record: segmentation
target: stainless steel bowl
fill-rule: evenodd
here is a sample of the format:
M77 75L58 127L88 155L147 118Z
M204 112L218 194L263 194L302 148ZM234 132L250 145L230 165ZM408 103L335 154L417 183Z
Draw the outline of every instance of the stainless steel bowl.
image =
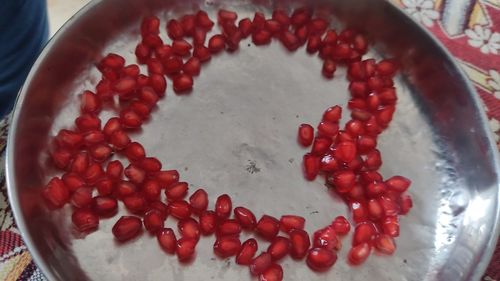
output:
M77 99L83 89L94 87L99 77L93 64L105 53L112 51L127 54L128 62L133 62L134 43L138 40L138 24L143 15L156 14L164 20L202 8L212 13L220 7L235 9L242 17L258 10L267 13L279 6L287 9L304 4L316 5L324 16L336 16L338 24L346 24L365 30L377 43L371 56L396 56L402 61L403 73L397 80L399 99L395 119L379 141L384 158L383 175L403 174L414 181L410 192L415 200L412 212L401 220L401 237L397 239L398 249L393 257L372 256L363 266L354 269L346 264L345 258L349 246L345 246L335 267L327 273L317 274L289 259L283 261L286 280L478 280L487 266L498 237L499 194L498 157L477 95L447 51L423 29L391 4L383 1L361 0L296 1L248 0L165 1L161 0L108 0L92 2L72 18L49 43L34 66L22 90L15 109L8 142L7 175L10 201L19 227L32 256L50 280L249 280L248 269L230 265L234 261L214 259L211 249L213 238L202 238L195 262L189 266L180 266L175 258L160 252L154 237L145 234L139 239L123 245L116 244L109 231L115 219L102 220L99 231L81 238L71 228L69 207L56 212L47 212L40 198L39 190L55 171L46 165L49 140L60 128L71 125L78 112ZM347 104L345 69L340 68L334 81L324 80L320 74L321 65L318 57L306 55L304 49L289 55L277 42L267 47L256 47L245 40L237 53L217 56L202 71L202 75L195 80L195 91L188 96L175 96L170 90L142 131L132 136L146 146L149 153L159 157L168 169L178 169L193 188L203 186L208 190L212 204L217 195L227 191L234 199L236 205L247 205L259 215L293 213L306 215L308 231L328 224L334 216L347 213L347 207L337 198L327 194L321 180L310 183L303 180L300 170L302 151L295 142L296 127L304 121L316 125L323 110L333 104ZM167 224L173 227L176 223L169 219Z

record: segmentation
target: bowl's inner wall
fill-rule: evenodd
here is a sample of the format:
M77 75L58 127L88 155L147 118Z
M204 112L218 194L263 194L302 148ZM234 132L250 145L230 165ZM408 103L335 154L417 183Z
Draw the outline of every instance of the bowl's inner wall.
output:
M409 219L413 225L404 230L398 244L405 260L411 261L412 255L423 255L415 260L414 269L400 270L401 277L410 280L466 280L479 274L476 267L488 245L496 218L498 195L493 150L475 100L465 82L446 55L431 39L410 20L385 1L329 1L315 2L325 15L333 13L347 24L366 31L374 39L381 54L387 52L400 58L404 74L398 85L403 93L395 120L381 141L386 176L397 174L407 175L415 181L411 193L415 200L414 216ZM16 107L13 130L9 145L9 182L17 219L31 250L49 277L65 280L82 280L99 277L89 270L90 263L79 255L100 249L80 250L85 244L94 247L100 244L73 238L68 226L68 210L47 214L39 197L39 190L52 172L44 164L51 135L60 128L54 121L69 125L70 120L61 120L61 111L76 110L77 89L83 85L96 85L84 75L92 74L93 65L125 31L135 30L134 40L138 40L137 25L142 16L162 11L169 18L200 9L213 10L221 5L232 7L243 12L258 10L268 11L277 7L288 9L301 3L294 1L233 1L209 1L107 0L90 5L83 14L79 14L50 42L30 76ZM150 130L183 130L181 125L152 123ZM208 91L212 84L201 76L194 95L201 94L202 89ZM209 65L217 71L224 71L224 67L241 70L240 65L224 61L221 66ZM242 63L255 63L257 54L249 51L248 56L241 54ZM359 280L349 274L348 267L338 264L341 277ZM318 97L316 113L330 105ZM163 116L163 110L154 112L167 121L183 112ZM346 82L335 82L343 94L347 95ZM421 232L420 236L433 241L425 243L410 235ZM164 152L151 139L153 154ZM207 69L208 76L216 83L224 83ZM197 180L196 172L189 170L187 180ZM300 163L300 152L295 151L297 175ZM155 134L145 132L143 142L147 143ZM295 72L283 69L283 81ZM202 104L207 100L191 98L194 106ZM289 128L296 128L303 120L298 118ZM226 85L236 92L239 83ZM308 278L296 272L292 279ZM122 52L133 53L130 43ZM287 128L286 132L293 138L296 131ZM372 274L370 266L365 266L362 272ZM168 157L182 157L172 152L165 152ZM224 96L213 96L214 100L226 101ZM249 73L258 73L259 69L248 67ZM299 59L298 67L310 67ZM339 211L345 209L343 203L337 202ZM318 118L311 113L311 125ZM242 194L242 198L252 197L252 193ZM167 137L166 142L182 141ZM133 280L133 273L122 275ZM148 247L141 244L134 251L142 251L141 247ZM260 85L255 88L260 91L267 90ZM373 278L384 278L383 272ZM285 90L293 92L295 85ZM294 200L294 194L289 194L289 200ZM346 248L351 240L345 238ZM114 265L121 260L110 260ZM321 223L312 218L312 224ZM219 103L211 109L221 108ZM316 104L303 102L312 107ZM297 79L306 77L298 74Z

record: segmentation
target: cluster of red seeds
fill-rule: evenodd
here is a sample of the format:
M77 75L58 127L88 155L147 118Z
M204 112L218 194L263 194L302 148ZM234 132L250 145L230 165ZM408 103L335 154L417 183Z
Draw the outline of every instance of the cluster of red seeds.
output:
M376 64L374 60L360 61L367 50L368 44L364 36L350 29L343 30L338 36L325 19L313 17L310 10L303 8L294 11L291 16L280 10L274 11L271 19L266 19L262 13L255 13L254 19L244 18L236 24L237 14L226 10L218 11L218 23L223 33L212 35L206 44L206 36L215 25L204 11L168 21L166 28L171 44L165 44L159 35L160 20L154 16L145 18L141 25L142 42L137 45L135 52L139 64L147 65L148 75L141 74L137 64L126 65L124 58L116 54L109 54L96 65L103 75L94 92L86 91L81 95L81 114L75 121L75 128L61 130L55 138L51 158L56 167L64 171L62 177L53 177L42 191L49 208L59 209L69 202L73 207L72 222L78 231L91 232L98 228L100 219L114 216L118 210L118 201L122 201L127 210L134 215L120 217L111 230L116 239L123 242L138 237L143 227L150 233L156 235L160 246L165 252L176 255L182 263L194 258L196 245L201 235L215 234L214 253L221 258L235 256L237 264L248 266L252 275L259 276L261 280L283 280L283 270L277 262L288 255L297 260L305 258L309 267L316 271L328 270L337 260L336 252L342 246L337 236L350 232L350 225L346 218L339 216L329 225L315 232L311 239L304 229L305 219L295 215L283 215L280 220L265 214L258 220L248 208L240 207L232 208L232 199L226 194L217 197L214 210L208 210L208 196L205 190L199 188L188 197L188 183L179 181L179 173L175 170L162 170L162 164L158 159L148 156L143 146L129 138L128 133L141 127L165 92L167 85L165 76L171 79L175 93L186 93L193 88L193 76L200 74L201 64L223 50L232 51L237 49L240 41L250 35L254 45L268 44L276 37L290 52L307 43L307 53L317 53L324 61L323 76L332 78L338 62L349 66L352 118L343 130L339 130L341 108L337 106L327 109L318 127L316 138L312 126L303 124L299 129L299 142L306 147L312 144L312 151L304 156L305 177L311 181L320 173L326 174L328 183L351 205L356 226L349 262L359 265L367 258L373 246L382 253L392 254L395 249L393 238L399 235L398 215L407 213L411 206L410 196L402 194L411 185L408 179L397 176L384 181L377 171L382 163L376 144L377 137L391 120L396 100L392 79L396 71L395 64L387 59ZM250 238L242 243L238 237L243 230L251 232L270 242L268 249L257 255L258 247L257 240ZM101 128L100 111L118 101L121 107L117 117L111 117ZM178 240L173 229L163 227L168 216L178 219ZM125 168L120 160L111 160L114 154L125 156L129 163ZM162 190L167 201L162 201Z

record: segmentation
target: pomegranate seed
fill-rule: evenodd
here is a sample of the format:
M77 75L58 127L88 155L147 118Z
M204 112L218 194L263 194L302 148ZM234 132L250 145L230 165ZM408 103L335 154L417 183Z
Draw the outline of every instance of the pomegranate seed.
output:
M365 167L369 170L378 170L382 164L381 156L379 151L376 149L374 149L366 154L366 158L364 162Z
M189 36L193 35L196 25L196 19L195 15L185 15L181 17L180 21L181 27L182 25L183 33L188 36Z
M254 256L258 249L258 245L256 240L252 238L251 238L247 240L241 245L241 248L235 259L237 264L244 265L250 265L252 262Z
M347 193L347 198L353 201L360 201L365 198L365 195L364 188L361 184L357 183L356 183L352 189Z
M335 30L331 29L327 31L326 32L322 40L322 45L330 45L332 46L337 44L337 34Z
M187 202L183 200L179 200L179 201L170 202L168 206L169 209L169 213L174 217L178 219L186 219L190 217L191 215L191 210L190 206Z
M378 199L380 205L383 210L383 215L388 216L395 216L399 214L400 210L400 206L394 201L388 197L382 196ZM381 216L378 217L381 218ZM375 199L370 199L373 200Z
M369 243L376 238L376 237L378 233L373 223L369 222L363 222L356 225L354 232L352 243L353 247L363 243Z
M131 77L123 77L116 81L113 85L113 90L119 94L120 95L125 95L129 94L135 90L137 85L136 79L135 79Z
M358 153L363 154L365 154L375 149L376 145L377 145L377 141L375 137L364 135L360 135L357 141L357 149Z
M173 56L169 58L168 58L163 62L164 66L164 70L165 74L170 75L172 75L177 74L181 72L183 65L183 59L177 56Z
M389 190L391 190L396 192L401 193L405 192L409 187L411 185L411 181L408 179L404 177L400 176L393 176L385 181L385 183Z
M183 219L178 222L178 229L181 236L184 237L199 240L200 236L200 229L199 225L197 221L191 218L186 218L188 219Z
M240 252L241 248L241 244L240 239L234 236L225 236L223 237L219 237L215 242L213 247L214 249L214 253L218 256L222 258L226 258L228 257L237 255Z
M352 202L350 207L351 207L352 214L353 216L353 220L357 223L363 222L367 220L367 213L366 208L362 203L358 202Z
M164 69L163 64L159 61L161 60L154 58L152 58L148 60L147 65L148 72L150 75L153 74L158 74L163 75L164 71Z
M262 252L260 255L254 258L249 266L251 274L257 276L262 273L269 268L272 264L272 258L270 254L266 252Z
M201 213L199 218L200 222L200 229L202 234L207 235L214 233L216 229L217 223L217 217L214 211L205 211Z
M259 46L262 45L266 45L270 43L271 42L272 34L266 30L260 29L262 30L257 30L252 33L252 41L255 45Z
M149 78L149 84L154 90L159 97L161 97L164 95L167 86L166 81L163 75L156 74L152 74Z
M324 248L330 250L340 250L341 246L341 244L337 237L335 230L332 226L328 226L326 227L321 229L317 231L313 234L313 246L316 247Z
M84 133L83 138L83 142L84 142L86 146L91 146L95 144L101 143L105 141L105 136L101 131L93 130L95 131L91 131Z
M354 247L349 251L348 258L350 264L354 265L358 265L363 263L367 259L370 254L371 250L371 246L367 243L363 243Z
M384 218L382 222L382 227L383 233L388 235L392 237L398 237L399 235L399 222L397 216L388 216Z
M82 132L86 132L94 130L100 130L101 126L101 122L100 119L95 116L88 114L83 114L75 120L76 125L78 129ZM83 136L82 139L83 141Z
M265 26L265 22L266 20L264 14L260 12L255 12L254 17L252 23L254 31L260 30L264 28Z
M385 105L393 105L397 100L396 92L394 88L384 88L384 89L378 92L378 95L382 104Z
M132 195L137 191L137 187L132 183L128 181L119 181L116 185L116 189L118 197L120 198L124 198L128 196Z
M299 8L295 10L294 10L291 16L290 23L295 27L299 27L305 25L309 22L311 18L311 14L309 10L306 8Z
M179 261L182 262L188 262L194 258L195 254L195 249L197 242L197 240L183 237L178 240L177 243L176 253Z
M326 271L334 265L337 259L337 255L331 250L323 248L314 248L309 250L306 261L307 264L312 270L320 272Z
M350 141L344 141L339 143L338 143L333 151L333 154L335 158L339 160L347 163L352 161L356 158L357 154L357 147L355 143Z
M292 230L297 229L304 229L305 224L305 220L303 217L292 215L283 215L280 219L280 226L281 230L289 234Z
M201 63L199 59L195 57L191 57L184 65L182 71L183 69L183 72L191 76L198 76L200 72L201 67Z
M256 223L256 218L254 214L248 209L243 207L236 207L234 210L234 215L236 219L240 224L242 228L249 230L253 230L255 228L257 221Z
M182 39L184 36L184 31L181 24L180 24L177 20L173 19L167 22L167 33L169 37L173 40Z
M290 241L289 239L281 236L276 236L273 240L269 246L267 250L267 251L271 256L273 261L276 261L281 259L287 255L290 251L291 246Z
M308 153L303 156L303 163L304 175L307 180L312 181L316 178L319 172L320 166L320 161L321 159L317 156Z
M158 211L154 209L152 209L145 213L144 218L144 226L147 231L153 234L158 232L158 231L164 227L164 216Z
M193 52L193 57L195 57L199 59L201 63L209 61L211 58L211 53L209 49L206 47L201 45L199 46L195 46Z
M82 174L87 170L90 160L88 154L85 152L80 152L73 157L70 168L71 171L78 174Z
M122 200L126 208L133 213L140 214L142 214L147 208L147 202L143 196L137 193L126 197Z
M300 45L304 44L306 42L309 35L308 29L307 26L303 25L305 26L299 27L299 28L295 30L295 36L298 38L299 44Z
M155 173L160 171L162 167L162 165L160 161L156 158L152 157L146 157L139 162L140 167L145 171L149 173Z
M310 36L307 43L306 50L309 54L313 54L319 51L319 50L321 46L321 37L317 35L312 35L314 36Z
M124 168L120 161L116 160L109 162L106 169L106 175L111 178L114 179L120 179Z
M298 135L298 141L302 146L307 147L311 145L314 137L314 129L311 125L307 124L302 124L299 126Z
M93 160L97 162L102 162L106 160L110 157L112 156L113 152L112 148L108 145L103 143L95 145L89 149L89 152Z
M279 231L280 226L279 221L275 218L267 215L263 215L256 225L256 232L261 236L267 240L271 241L272 240L276 237Z
M290 23L290 19L288 15L285 11L281 10L274 10L272 15L272 19L275 20L280 23L284 30L288 30Z
M329 24L329 23L327 20L319 18L315 18L317 19L313 19L309 22L308 27L310 34L315 35L319 35L323 34L326 30Z
M368 47L368 43L366 38L362 35L360 34L356 34L353 39L353 48L363 54L366 53Z
M75 173L67 173L62 176L62 180L64 184L67 188L70 193L74 192L75 191L86 184L82 177Z
M118 241L123 242L130 240L138 236L141 232L142 228L142 224L141 220L137 217L133 216L122 216L114 225L112 229L113 234Z
M368 86L366 82L362 81L351 81L349 85L349 90L353 98L364 98L367 96L368 92Z
M108 175L106 177L101 179L96 183L96 187L100 195L107 196L111 195L113 193L115 189L115 183L113 179L110 179Z
M389 235L381 234L375 240L374 247L375 245L376 250L384 254L391 255L395 252L396 248L395 242L393 238Z
M407 214L409 211L413 206L413 202L411 196L406 194L402 194L400 200L400 213L403 214Z
M121 56L117 54L111 53L107 55L99 62L98 67L100 69L108 68L117 69L123 68L125 64L125 59Z
M198 26L204 29L205 30L211 30L214 24L210 19L205 11L198 11L196 15L196 22L197 26Z
M180 74L176 76L175 76L173 81L173 85L174 91L178 94L179 94L187 92L191 90L193 86L193 80L191 76L187 74Z
M84 208L88 206L92 203L92 189L88 187L81 187L75 191L71 196L71 200L70 200L72 205L78 208Z
M353 136L356 137L361 135L364 134L364 125L361 121L357 120L351 120L347 122L345 126L345 130L348 134ZM359 138L358 140L358 147L359 145Z
M185 182L179 182L170 186L165 190L165 194L167 198L168 201L174 201L182 199L187 195L188 191L188 184Z
M260 276L260 281L279 281L283 280L283 270L281 266L277 264L273 264L267 268Z
M393 115L395 111L395 107L393 106L386 106L384 107L378 108L376 114L375 114L377 122L382 126L384 127L384 128L388 126L388 124L392 121Z
M60 169L65 169L69 164L73 156L71 151L67 149L63 148L60 148L51 153L51 158L55 166Z
M94 185L104 174L104 172L100 164L94 163L90 165L89 165L84 174L83 173L84 178L89 185Z
M365 171L361 173L360 172L361 180L366 184L368 184L374 182L380 182L383 180L382 175L375 171Z
M332 52L332 57L337 60L344 60L349 58L351 51L351 50L348 44L347 44L342 43L335 46Z
M336 63L332 60L328 59L324 61L322 71L323 76L327 78L333 78L334 74L334 73L336 70Z
M337 216L332 223L332 226L337 234L340 235L345 235L349 233L351 227L350 224L347 219L343 216Z
M239 31L240 31L243 38L247 38L252 32L252 21L248 18L246 18L239 21L238 26Z
M342 114L342 109L340 106L336 105L329 108L324 112L322 119L324 121L333 123L337 123L340 121Z
M179 174L177 170L168 170L166 171L160 171L156 173L155 174L155 179L160 183L163 188L165 188L179 181Z
M97 196L93 198L93 209L97 215L105 217L109 217L115 215L118 209L118 204L116 199L111 197L101 196Z
M332 54L334 50L334 47L329 45L323 45L325 46L321 46L319 50L319 57L324 60L327 59L331 58Z
M155 210L159 211L162 216L162 219L165 220L168 216L168 207L163 202L159 201L154 201L149 204L149 209L151 210Z
M127 166L124 171L125 176L133 183L136 184L141 184L144 180L146 176L146 172L142 169L138 167L138 166L134 164L131 164Z
M290 239L291 243L291 250L290 254L292 258L297 259L302 259L305 257L310 246L310 242L309 235L304 230L298 229L293 229L289 234Z
M215 54L225 49L225 44L226 44L224 36L220 34L215 34L217 35L213 35L209 40L208 45L208 49L209 49L211 53Z
M127 145L131 142L129 137L125 132L121 130L117 130L111 134L109 141L109 143L113 145L116 150L121 150L127 147Z
M227 21L233 22L237 20L237 16L236 12L222 9L221 8L218 12L218 21L221 23Z
M218 224L217 231L217 236L238 236L241 232L242 227L241 226L237 220L233 219L227 219L222 221Z
M339 164L337 160L335 159L333 155L329 154L325 154L321 159L320 164L320 171L327 172L333 172L339 169Z
M355 184L356 175L351 171L347 170L343 171L341 171L335 172L332 176L332 182L336 189L339 193L346 193L350 191L353 187Z
M66 204L69 200L69 193L68 189L62 180L54 176L45 187L42 192L42 194L48 204L52 208L60 208Z
M135 52L135 54L140 64L141 63L145 63L151 56L151 49L147 45L143 43L139 43L136 47Z
M282 44L291 52L295 51L301 44L300 45L299 39L295 34L289 31L285 31L280 34L279 38Z
M223 194L217 198L215 205L215 214L216 212L218 218L229 218L230 215L232 210L232 201L228 194Z
M150 110L150 109L156 105L159 99L159 98L154 89L146 86L146 87L141 88L139 92L139 97L140 101L135 101L131 103L130 108L135 112L141 117L145 119L149 118ZM135 110L132 105L136 104L140 102L144 108L138 110L137 106L137 104Z
M84 91L81 97L81 108L82 112L87 113L94 114L98 113L101 109L101 103L99 99L96 94L95 94L90 91Z
M184 56L189 55L192 48L192 45L185 40L183 39L176 39L178 40L174 40L172 44L172 49L173 53L180 56Z
M339 127L337 123L330 122L326 121L322 121L318 126L317 130L319 136L327 137L331 138L337 135L338 131L339 131Z
M122 129L121 124L119 118L113 117L108 120L103 128L103 134L107 136L108 137L110 137L113 133Z
M89 232L93 231L97 229L99 224L99 218L91 211L87 209L78 209L73 212L72 217L72 221L74 225L79 232Z
M159 47L163 45L163 41L158 34L148 34L144 36L142 40L142 43L149 47L153 49Z
M109 80L103 79L101 80L100 80L96 86L96 94L99 98L102 101L106 101L112 99L113 94L112 92L112 88L111 81Z
M189 198L189 202L193 211L194 212L199 214L206 210L208 206L208 196L207 192L203 189L199 188L201 189L196 190Z
M391 60L385 59L381 61L376 65L376 69L377 73L383 76L387 76L391 77L394 76L397 70L397 67L393 60Z
M160 21L156 16L148 16L143 19L141 23L141 34L157 34L159 33L159 29Z
M367 185L366 188L367 195L373 198L378 196L382 194L386 191L387 187L386 186L383 182L372 182Z
M170 228L163 228L157 232L157 239L160 246L164 251L170 254L174 254L176 252L177 244L177 240L174 231Z
M135 162L141 160L145 158L145 150L143 146L139 143L135 142L133 142L128 145L127 146L124 153L127 158L130 162Z

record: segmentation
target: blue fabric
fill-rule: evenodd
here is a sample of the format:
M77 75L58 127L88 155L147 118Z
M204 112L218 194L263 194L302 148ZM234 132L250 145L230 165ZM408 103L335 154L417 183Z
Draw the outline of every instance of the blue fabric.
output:
M46 0L0 0L0 118L11 111L19 90L22 85L31 67L44 45L48 37L48 25L46 9Z

